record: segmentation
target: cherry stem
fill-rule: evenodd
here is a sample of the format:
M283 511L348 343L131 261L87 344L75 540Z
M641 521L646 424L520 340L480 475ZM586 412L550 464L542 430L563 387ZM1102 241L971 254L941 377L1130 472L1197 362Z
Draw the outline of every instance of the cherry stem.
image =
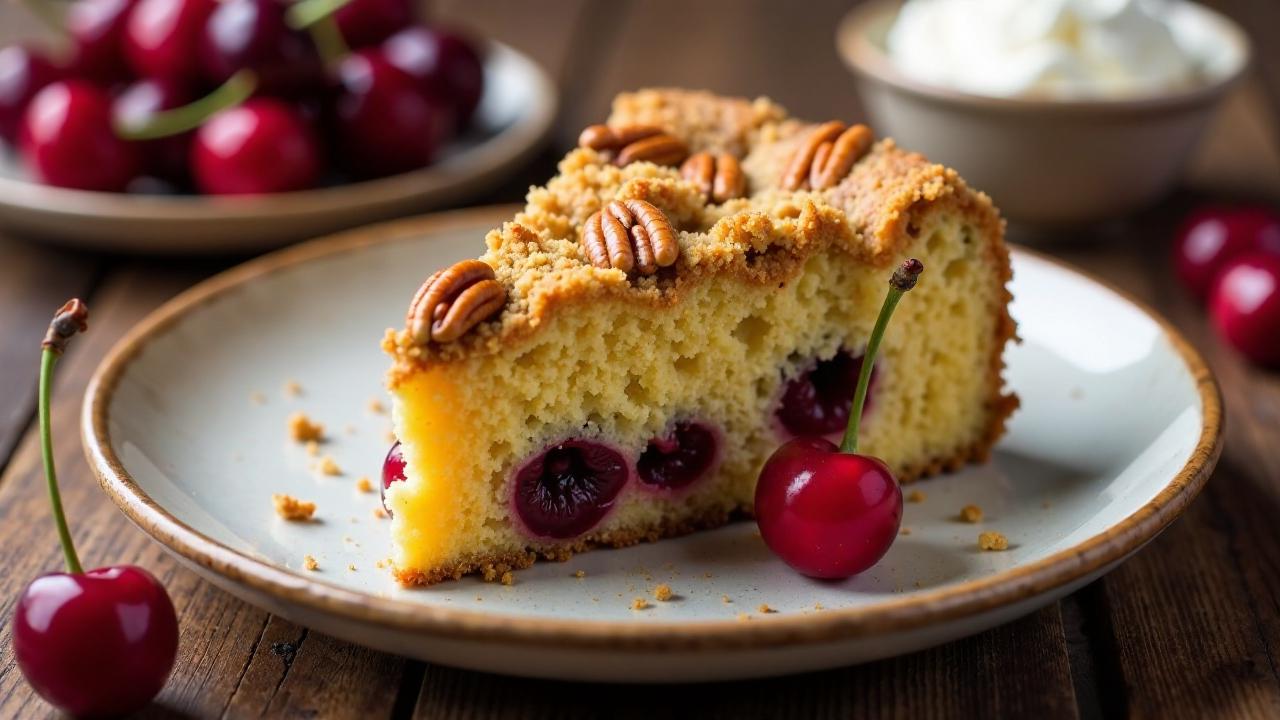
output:
M66 28L65 10L61 7L63 3L53 3L48 0L19 0L18 4L51 30L55 31L58 35L65 38L69 34Z
M38 414L43 466L54 517L68 572L75 574L83 572L64 513L55 469L50 414L50 402L52 378L55 366L72 336L87 329L88 309L80 299L73 299L64 304L55 315L43 340L38 395Z
M888 324L902 296L915 286L918 276L924 270L923 265L919 260L912 258L905 261L894 273L889 282L890 286L864 352L847 427L840 446L841 453L857 453L860 421L866 398L875 359Z
M338 10L348 4L352 0L300 0L290 5L286 12L286 21L289 26L298 30L308 28L320 21L331 16Z
M252 96L258 84L256 74L248 69L238 71L221 85L205 96L186 105L155 113L137 124L125 119L118 119L114 128L117 135L126 140L143 141L178 135L199 127L208 119L219 112L239 105Z
M350 49L332 16L324 16L310 24L307 29L323 62L327 67L331 68L350 53Z

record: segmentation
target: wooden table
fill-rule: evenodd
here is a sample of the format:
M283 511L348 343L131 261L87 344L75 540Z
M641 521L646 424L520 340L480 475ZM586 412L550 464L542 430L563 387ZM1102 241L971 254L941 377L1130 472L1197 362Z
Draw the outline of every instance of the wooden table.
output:
M1202 310L1178 290L1167 261L1171 229L1188 207L1207 198L1280 200L1280 51L1272 36L1280 26L1280 9L1270 0L1216 2L1255 31L1259 63L1227 107L1187 173L1185 187L1158 207L1114 225L1082 232L1081 242L1049 250L1127 289L1167 315L1206 355L1222 383L1228 410L1226 451L1212 481L1182 519L1124 566L1065 600L1009 625L942 647L869 665L776 680L683 687L592 686L497 677L409 661L323 636L240 602L181 568L121 515L99 491L77 443L79 403L90 373L113 341L160 302L237 260L163 260L95 255L0 238L0 617L0 717L39 717L51 712L16 671L9 641L9 612L24 583L40 573L60 569L61 560L43 492L34 416L38 342L52 310L72 294L86 298L94 312L93 331L72 346L57 378L53 418L65 499L85 566L127 562L148 566L168 585L181 619L181 645L172 677L150 712L156 715L434 718L628 716L823 717L872 716L915 717L1280 717L1280 375L1250 367L1215 338ZM563 110L552 148L519 178L480 202L516 200L530 182L545 179L581 127L603 117L613 92L645 85L681 85L747 95L768 94L805 118L859 118L850 79L833 51L834 24L849 4L844 0L804 3L665 0L634 2L456 0L437 3L437 12L529 52L553 72L563 91ZM0 12L0 35L26 30L7 5Z

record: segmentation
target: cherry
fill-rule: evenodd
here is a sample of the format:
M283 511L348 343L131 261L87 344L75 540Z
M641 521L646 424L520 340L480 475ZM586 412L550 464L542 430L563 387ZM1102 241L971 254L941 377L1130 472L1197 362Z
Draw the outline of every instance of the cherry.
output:
M410 0L351 0L335 12L333 17L343 38L351 47L360 48L375 45L413 21L413 8Z
M109 85L127 80L129 76L129 66L124 54L123 41L129 14L133 7L135 0L78 0L67 9L65 21L66 29L73 42L73 51L70 66L72 75L105 85Z
M414 26L402 30L386 40L382 51L390 63L415 79L429 96L446 100L454 105L455 127L462 128L469 123L482 97L484 84L483 62L473 43L460 34L436 28Z
M194 85L200 76L200 55L194 51L199 45L207 20L217 5L213 0L138 0L129 15L125 30L124 45L127 59L136 73L141 76Z
M310 93L323 86L324 72L320 59L307 39L287 26L285 19L286 6L276 0L223 0L210 15L201 37L201 61L207 78L216 83L223 83L239 70L252 69L258 75L259 90L268 95L296 97Z
M198 129L191 153L191 168L198 188L206 194L264 194L306 189L314 185L321 169L320 148L313 130L292 106L282 101L268 98L254 98L239 106L217 113Z
M850 410L863 361L863 356L855 356L841 348L832 358L818 361L813 368L788 382L785 386L775 414L783 428L794 436L825 436L842 431L848 423ZM874 370L869 384L874 388L876 377Z
M1261 365L1280 367L1280 255L1256 251L1227 263L1215 282L1211 298L1210 311L1218 331L1227 341L1248 358Z
M382 506L391 515L391 510L386 501L386 492L394 482L404 482L407 476L405 470L406 465L403 455L401 443L397 440L390 448L384 460L382 468L382 483L380 491Z
M917 260L909 259L894 273L886 299L867 344L843 441L839 447L824 438L806 437L795 438L782 445L763 466L757 484L754 509L761 536L770 549L795 570L809 576L826 579L845 578L866 570L882 558L898 534L902 512L902 492L890 469L878 458L857 454L859 424L874 362L887 324L902 295L913 287L924 266Z
M1280 214L1265 207L1208 207L1191 214L1184 222L1178 232L1174 260L1177 273L1184 284L1194 295L1203 300L1208 297L1216 276L1223 266L1233 259L1252 250L1265 249L1280 256Z
M178 641L178 625L174 607L163 586L143 568L125 565L83 571L63 511L56 475L49 414L53 370L73 335L87 330L88 311L83 302L74 298L57 311L44 339L39 378L38 413L43 463L53 514L68 571L43 575L29 584L18 600L12 620L13 648L18 667L35 690L50 703L74 716L118 716L140 710L162 689L175 660Z
M514 475L514 506L516 513L530 533L540 538L567 539L582 535L597 525L606 515L627 481L629 475L626 462L620 453L600 443L582 439L570 439L548 448L527 462Z
M674 490L687 487L707 474L717 460L719 444L717 434L712 428L697 422L682 422L675 425L666 436L651 440L637 462L637 474L643 484L656 488Z
M23 116L28 104L34 95L46 86L60 79L63 73L57 66L42 54L21 46L10 46L0 49L0 139L15 145L19 139Z
M21 145L26 162L33 174L43 182L57 186L87 190L122 191L135 176L140 165L137 147L117 136L113 129L111 101L104 91L82 81L65 81L48 85L31 100L24 117Z
M118 126L137 126L147 124L159 113L187 105L192 99L185 86L168 81L153 79L143 79L130 84L116 98L113 105L113 121ZM185 184L189 179L188 160L193 133L189 131L140 143L143 168L148 175L179 185Z
M335 102L335 126L341 162L354 174L366 177L384 176L419 168L430 162L448 126L448 107L428 98L410 77L390 64L382 54L374 50L362 50L343 58L338 67L339 94Z

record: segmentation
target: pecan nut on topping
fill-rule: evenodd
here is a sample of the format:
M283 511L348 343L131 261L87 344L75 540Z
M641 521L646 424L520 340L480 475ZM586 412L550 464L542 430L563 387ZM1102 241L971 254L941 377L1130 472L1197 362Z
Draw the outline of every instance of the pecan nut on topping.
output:
M589 261L593 266L604 269L617 269L629 274L633 269L642 275L653 275L658 268L672 265L680 254L675 231L666 215L651 203L636 199L614 201L589 217L582 231L582 242Z
M839 183L849 172L854 164L868 152L874 140L874 134L866 125L858 124L847 128L841 121L831 121L818 126L796 150L792 156L782 176L781 185L783 189L793 191L808 188L814 190L825 190Z
M703 151L690 156L681 166L681 173L683 177L698 186L703 195L709 200L719 204L745 195L746 178L736 157L727 153L716 155Z
M579 146L596 150L612 157L612 162L620 168L637 161L647 161L655 164L671 166L677 165L688 155L688 149L682 141L659 127L648 125L633 125L619 126L593 125L583 130L579 137Z
M445 343L454 341L478 324L501 310L506 303L507 297L506 289L496 281L493 269L481 260L468 259L430 275L412 299L406 318L406 324L415 342L424 345L431 341Z

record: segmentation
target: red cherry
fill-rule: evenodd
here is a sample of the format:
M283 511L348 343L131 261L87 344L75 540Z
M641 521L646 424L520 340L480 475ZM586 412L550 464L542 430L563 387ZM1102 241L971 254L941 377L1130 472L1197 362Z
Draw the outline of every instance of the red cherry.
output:
M385 457L382 469L382 485L380 490L382 505L387 512L391 515L391 510L386 501L385 491L390 488L393 483L405 481L406 475L405 468L406 464L403 456L401 443L397 440L391 447Z
M198 188L206 194L267 194L305 189L314 186L321 169L319 144L313 131L295 109L282 101L266 98L254 98L239 106L217 113L198 129L192 148L191 167Z
M1188 217L1178 232L1174 259L1177 272L1184 285L1195 295L1203 300L1209 295L1214 279L1223 266L1233 259L1256 249L1262 249L1280 255L1280 214L1263 207L1228 208L1224 207L1208 207L1195 212Z
M878 458L841 452L836 445L822 438L796 438L781 446L762 468L755 495L755 515L762 537L771 550L795 570L814 578L835 579L848 577L868 569L884 556L899 532L903 504L901 491L890 470Z
M1280 255L1257 251L1230 262L1225 266L1215 282L1211 299L1210 312L1221 335L1246 357L1261 365L1280 367Z
M194 85L200 76L200 56L195 50L199 45L207 19L217 5L213 0L138 0L129 15L125 31L124 43L127 59L136 73L141 76Z
M129 14L134 4L134 0L79 0L68 8L66 18L66 30L75 44L70 65L72 75L106 85L128 80L129 68L124 53L123 40Z
M67 81L51 84L40 91L29 104L24 119L21 145L24 157L32 173L41 181L51 185L87 190L122 191L136 175L139 165L138 149L135 145L119 138L113 130L111 101L104 91L82 81Z
M141 709L161 690L174 663L178 640L178 624L173 606L163 586L146 570L133 566L113 566L76 574L53 573L39 577L28 585L18 601L13 619L13 649L18 664L31 686L48 702L74 716L121 716Z
M473 43L460 34L436 28L414 26L400 31L385 41L382 52L390 63L415 79L430 97L443 99L454 106L456 128L462 128L468 124L482 97L484 84L483 62Z
M345 41L353 48L361 48L377 44L413 21L413 12L411 0L351 0L335 12L333 17Z
M582 535L595 527L608 513L629 477L627 465L622 455L612 448L594 441L582 439L570 439L546 449L520 467L514 475L514 506L517 516L532 535L542 538L567 539Z
M201 36L201 58L206 77L212 82L221 84L241 69L253 69L257 75L258 88L263 94L291 97L297 97L318 89L324 83L324 71L319 57L310 41L287 26L285 19L286 6L277 0L223 0L211 14Z
M42 54L21 46L11 46L0 49L0 138L14 145L18 142L23 116L27 106L34 95L46 86L60 79L64 72Z
M113 104L113 116L117 124L140 125L159 112L176 108L185 105L193 100L185 86L161 80L144 79L127 86L116 98ZM189 155L194 132L186 132L180 134L139 143L142 155L143 171L149 175L177 185L185 185L189 180Z
M336 131L341 161L346 168L356 175L368 177L384 176L423 167L431 161L448 125L449 111L447 107L428 98L410 77L393 66L377 50L363 50L343 58L338 68L339 92L335 106Z
M812 369L789 381L784 388L774 416L788 433L795 436L823 436L841 432L847 424L858 378L864 359L862 355L855 356L842 348L830 359L817 361ZM863 411L864 415L871 408L870 396L876 383L877 373L873 367L868 391L869 397Z
M688 487L709 473L718 460L719 452L719 432L706 424L694 422L679 422L670 429L667 435L650 441L638 459L636 467L638 477L644 486L665 490L677 490Z

